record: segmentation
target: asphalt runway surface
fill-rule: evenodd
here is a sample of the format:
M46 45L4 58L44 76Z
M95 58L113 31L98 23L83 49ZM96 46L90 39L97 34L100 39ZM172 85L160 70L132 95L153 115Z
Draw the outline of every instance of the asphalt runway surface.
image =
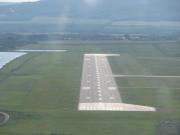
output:
M113 54L85 54L84 57L83 67L81 85L80 92L80 96L78 110L81 111L155 111L155 108L146 106L135 105L122 103L122 101L119 90L113 75L107 56L119 56L121 55Z
M96 102L96 103L100 102L113 103L117 103L121 102L121 98L118 91L116 83L113 76L108 76L113 74L112 73L112 72L108 61L106 56L91 55L86 54L84 58L83 73L82 78L81 89L80 102L85 103L91 103Z

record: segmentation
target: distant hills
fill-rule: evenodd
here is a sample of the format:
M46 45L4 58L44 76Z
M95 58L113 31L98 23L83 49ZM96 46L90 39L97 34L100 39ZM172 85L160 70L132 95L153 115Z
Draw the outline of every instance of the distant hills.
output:
M40 17L44 16L48 17L67 16L72 18L95 19L102 19L119 20L117 21L124 20L129 20L152 21L180 21L180 0L92 0L93 1L97 1L93 3L87 2L91 0L42 0L40 2L30 3L26 3L11 5L6 5L0 6L0 21L7 20L25 20L30 19L34 17Z
M121 33L126 34L130 33L141 34L145 34L149 33L154 34L168 33L173 34L179 34L180 30L179 24L180 20L180 0L42 0L38 2L25 3L17 4L0 4L0 33L6 33L10 32L19 33L51 33L62 32L79 33L83 32L90 33ZM169 24L174 27L169 28ZM162 23L163 28L164 29L160 28ZM154 26L157 24L158 28Z

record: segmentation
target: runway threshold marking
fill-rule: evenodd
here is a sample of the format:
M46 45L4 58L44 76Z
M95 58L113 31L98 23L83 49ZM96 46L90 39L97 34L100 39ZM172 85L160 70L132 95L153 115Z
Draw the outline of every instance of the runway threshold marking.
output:
M118 54L85 54L84 56L83 67L81 84L80 95L78 110L81 111L156 111L156 108L147 106L136 105L123 103L121 99L120 93L117 86L115 79L116 76L113 75L107 56L121 56ZM87 84L87 76L88 78L88 87ZM84 91L87 90L89 91Z

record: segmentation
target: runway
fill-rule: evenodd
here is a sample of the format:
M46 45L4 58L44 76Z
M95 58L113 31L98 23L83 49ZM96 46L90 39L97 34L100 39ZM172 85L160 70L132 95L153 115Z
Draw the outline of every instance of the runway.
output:
M84 57L83 67L81 85L80 92L80 96L78 110L83 111L104 111L102 110L111 111L154 111L155 109L151 107L142 106L126 104L122 103L122 100L115 80L109 63L107 57L108 56L121 56L117 54L85 54Z
M111 103L112 102L116 103L121 102L121 99L118 91L116 83L113 76L107 76L112 74L112 72L109 63L106 56L100 55L102 56L96 55L94 55L86 54L84 58L83 72L82 77L81 89L80 102L83 103L103 102L107 102Z

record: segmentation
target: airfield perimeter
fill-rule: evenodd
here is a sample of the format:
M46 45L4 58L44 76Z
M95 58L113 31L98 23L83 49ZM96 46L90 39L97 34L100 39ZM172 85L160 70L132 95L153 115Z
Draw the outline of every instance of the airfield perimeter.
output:
M120 133L126 135L158 135L171 134L168 132L173 131L173 134L178 135L179 128L180 110L180 102L179 98L180 92L180 79L173 76L180 76L180 67L179 43L163 41L153 42L147 41L137 42L133 41L121 42L104 41L99 42L83 41L64 42L60 41L50 41L46 42L41 42L23 47L17 49L21 50L40 49L51 49L68 50L68 52L28 52L28 54L13 61L0 70L0 111L8 113L10 117L9 121L4 125L0 127L0 134L5 135L49 135L53 134L60 135L116 135ZM112 73L119 76L113 76L116 83L114 86L113 80L111 89L118 88L119 96L112 96L117 99L104 98L102 89L102 102L107 101L114 100L114 102L121 102L131 104L154 107L158 110L155 112L139 112L117 111L79 111L78 108L80 95L81 81L83 66L84 54L120 54L120 56L111 57L107 57ZM118 75L129 75L170 76L172 77L143 77L137 76L129 77L125 76L123 77ZM99 101L97 93L91 100ZM105 76L100 73L99 77ZM83 102L87 100L83 98ZM96 62L93 59L92 63Z

